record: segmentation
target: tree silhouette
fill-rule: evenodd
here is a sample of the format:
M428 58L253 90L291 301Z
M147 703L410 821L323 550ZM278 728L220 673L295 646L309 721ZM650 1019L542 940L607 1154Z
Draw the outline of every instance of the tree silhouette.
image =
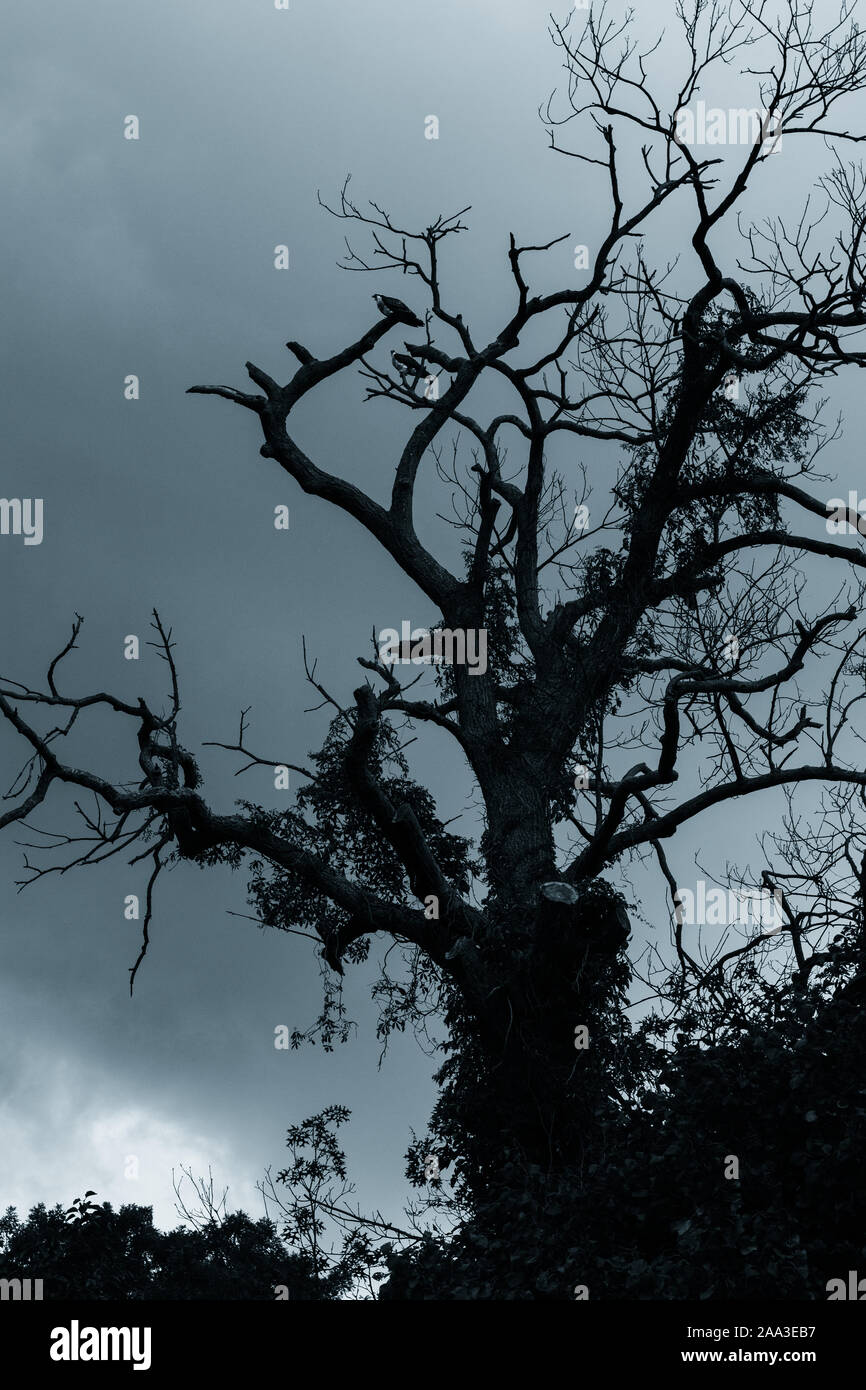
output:
M315 938L331 976L319 1028L327 1043L346 1029L338 979L378 935L399 946L406 969L379 982L383 1030L442 1017L449 1035L430 1135L450 1179L456 1216L477 1234L501 1193L542 1180L591 1192L593 1165L660 1065L648 1030L633 1029L624 1010L637 963L628 961L629 915L604 874L653 855L671 892L671 959L655 961L650 987L664 1005L664 1035L732 1043L754 1024L777 1028L821 987L856 991L863 977L864 847L855 819L866 782L852 710L863 693L863 544L831 540L815 462L835 434L824 426L816 387L844 367L866 366L865 177L843 154L863 137L843 127L845 100L864 89L866 42L844 5L832 26L816 28L811 3L795 0L777 16L759 0L681 4L682 80L653 85L659 50L603 11L552 26L568 85L542 112L552 149L570 160L595 197L605 188L611 218L580 287L535 293L528 265L567 238L506 248L514 294L496 335L484 341L448 299L442 260L468 209L413 230L373 201L362 208L345 185L330 213L371 240L369 250L348 246L347 268L383 281L388 270L416 289L410 306L388 297L360 339L323 356L289 340L296 366L286 382L247 362L255 393L217 384L189 388L239 405L259 420L262 456L312 495L351 515L414 583L449 634L486 633L486 664L432 663L422 695L376 641L350 702L325 690L308 660L307 675L335 716L291 810L275 813L244 801L229 815L207 804L196 757L180 739L180 685L170 630L154 615L155 645L170 674L171 696L165 713L100 692L72 697L59 688L59 666L80 637L80 617L40 691L5 680L0 709L30 750L0 825L28 819L58 782L95 796L64 867L134 850L152 860L140 961L147 950L153 887L168 858L251 866L251 898L262 923ZM779 931L754 930L736 950L699 955L684 941L681 903L664 844L712 807L813 782L826 789L820 821L804 826L792 810L753 889L776 893ZM391 465L387 506L304 450L293 432L293 413L326 381L357 367L370 399L409 411L406 444ZM457 743L484 809L478 845L449 831L428 791L413 780L404 747L412 727L431 726ZM831 151L829 168L797 217L734 222L765 161L818 135ZM717 69L729 76L738 62L764 114L746 145L702 157L682 120ZM130 786L62 761L62 740L87 711L113 711L132 722L142 778ZM463 566L449 566L417 533L413 508L419 470L432 462L453 498ZM684 260L654 265L645 237L669 214L683 231ZM587 439L611 451L591 474L576 469L569 447ZM250 765L282 763L250 751L245 713L234 750ZM535 1286L544 1294L571 1281L567 1260ZM819 556L835 594L828 603L816 563L797 568L801 556ZM427 1140L410 1153L410 1175L421 1184ZM859 516L843 506L836 520L857 531ZM27 863L32 879L52 869Z
M11 1207L0 1220L0 1278L42 1279L42 1298L216 1300L273 1301L276 1297L309 1300L336 1298L350 1282L342 1270L333 1269L320 1278L304 1254L290 1252L268 1219L254 1221L243 1212L227 1213L224 1205L194 1216L184 1210L185 1224L165 1233L154 1226L151 1208L128 1203L115 1212L109 1202L98 1204L78 1197L69 1210L37 1204L23 1222ZM199 1179L195 1184L198 1192L207 1192L207 1181Z

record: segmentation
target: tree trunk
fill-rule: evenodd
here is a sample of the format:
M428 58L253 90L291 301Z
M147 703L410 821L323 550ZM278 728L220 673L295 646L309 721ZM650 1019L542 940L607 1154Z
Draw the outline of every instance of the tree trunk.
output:
M508 1165L535 1165L546 1171L582 1161L609 1115L624 1027L618 1007L629 976L623 953L630 932L622 905L603 881L588 885L580 894L564 882L542 884L533 906L507 910L484 942L468 945L454 965L465 966L467 986L451 1020L455 1046L455 1065L446 1064L441 1077L447 1083L437 1108L437 1122L446 1121L464 1153L468 1144L475 1157L473 1179L482 1193ZM500 1135L500 1144L490 1148L493 1135Z

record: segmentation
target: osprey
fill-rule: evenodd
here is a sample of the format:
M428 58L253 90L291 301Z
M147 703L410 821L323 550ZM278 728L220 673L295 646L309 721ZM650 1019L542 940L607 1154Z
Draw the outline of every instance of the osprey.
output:
M400 299L376 293L373 297L380 312L386 316L399 316L400 321L412 327L424 327L422 322Z

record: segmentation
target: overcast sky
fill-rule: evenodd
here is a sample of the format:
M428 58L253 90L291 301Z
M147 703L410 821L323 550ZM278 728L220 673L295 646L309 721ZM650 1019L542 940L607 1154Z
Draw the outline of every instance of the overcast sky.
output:
M507 232L532 243L571 233L540 273L557 286L574 281L572 241L593 244L607 212L583 166L551 155L535 111L561 76L543 5L523 0L293 0L287 13L265 0L45 1L6 7L0 94L0 250L4 264L2 496L44 498L43 544L0 536L0 671L36 685L78 612L86 617L79 648L64 665L68 689L163 698L165 672L151 652L125 662L123 637L146 637L153 607L173 626L184 704L182 739L196 750L205 739L233 741L240 709L249 705L252 745L296 763L320 743L328 716L303 712L314 701L300 662L302 633L335 695L349 697L372 629L431 620L428 604L349 519L304 495L260 456L256 421L227 403L183 394L198 381L244 385L246 358L278 377L289 373L288 337L324 354L355 337L373 322L372 290L416 295L408 281L338 272L344 228L317 207L316 190L332 198L349 171L356 196L376 198L409 226L472 204L470 235L455 241L445 264L450 298L484 338L508 314ZM246 911L245 876L181 866L160 882L151 949L130 1001L127 972L137 953L139 924L123 920L124 895L143 892L147 870L121 863L45 880L19 896L23 830L0 836L0 1207L69 1200L90 1186L102 1200L152 1202L160 1225L175 1221L170 1169L186 1163L230 1187L232 1204L258 1209L254 1185L267 1165L282 1166L286 1126L334 1101L353 1108L348 1147L362 1203L398 1210L409 1127L422 1131L433 1099L432 1065L410 1038L397 1039L382 1068L363 976L348 975L347 998L360 1034L336 1053L275 1051L274 1027L310 1024L319 1010L318 972L308 944L227 915ZM317 461L384 495L404 421L390 404L362 406L359 379L343 376L299 413L299 440ZM413 770L467 833L475 826L464 769L442 740L421 738ZM762 177L755 211L796 210L822 161L818 141L808 154L783 152ZM832 386L832 406L845 412L847 435L831 454L842 492L862 485L863 399L851 380ZM201 749L208 799L225 811L237 795L280 805L267 769L234 781L231 756ZM76 757L115 777L130 775L129 729L95 717L76 746ZM769 805L721 812L700 832L735 860L773 813ZM444 501L430 469L419 486L419 527L452 556L454 537L434 520ZM0 731L4 785L21 761L19 743ZM700 838L678 844L680 877L688 882ZM60 798L33 823L68 829ZM660 226L674 255L682 225L673 211ZM283 502L292 510L289 532L274 531L273 508ZM640 21L670 24L674 6L665 0ZM123 378L140 376L141 400L124 401ZM694 289L699 272L686 256L679 284ZM290 270L274 270L275 245L289 245ZM140 139L123 139L124 117L139 117ZM428 115L440 118L439 140L423 137ZM601 464L602 455L580 447L575 460ZM139 1178L123 1177L129 1155L139 1158Z

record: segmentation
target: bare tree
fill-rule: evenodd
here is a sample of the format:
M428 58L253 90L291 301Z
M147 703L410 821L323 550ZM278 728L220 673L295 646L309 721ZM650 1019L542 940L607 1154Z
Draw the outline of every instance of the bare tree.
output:
M389 270L416 289L412 305L381 295L376 318L358 340L323 356L289 340L295 365L287 381L246 363L255 391L203 384L191 392L222 397L258 417L263 455L308 493L351 515L415 584L449 631L488 633L488 669L437 666L426 698L413 693L379 651L359 659L367 677L344 704L307 675L335 712L328 745L304 774L300 809L280 816L243 803L234 815L218 814L204 798L196 756L179 739L180 693L171 635L155 615L156 649L167 664L172 694L163 713L101 692L75 697L60 687L60 664L79 639L80 618L39 690L3 680L0 709L29 750L0 823L27 822L56 782L94 795L94 811L77 801L81 833L56 837L64 859L32 866L32 878L129 851L151 859L142 953L147 949L154 882L168 857L237 863L251 855L261 919L290 930L307 925L337 976L377 933L409 948L412 1007L431 1000L477 1040L471 1067L489 1066L489 1089L522 1153L555 1152L566 1105L586 1132L592 1094L620 1104L629 1076L617 1074L616 1024L605 1025L612 1052L596 1049L597 1077L573 1048L574 1028L622 997L628 974L618 970L629 921L602 877L613 865L653 854L671 891L676 968L669 998L729 987L742 953L699 961L684 945L665 842L705 811L771 790L820 783L833 798L841 829L822 840L826 861L817 890L864 879L863 845L846 826L866 783L852 709L862 695L864 546L829 538L816 460L832 437L814 387L843 368L865 366L864 172L847 161L846 99L864 90L866 42L845 4L830 27L816 26L811 2L794 0L779 13L762 0L678 4L684 62L681 84L665 98L654 84L658 50L602 11L552 28L567 74L567 88L542 111L551 145L609 198L611 217L581 287L535 294L528 266L566 238L506 248L514 294L497 335L484 343L449 299L443 276L443 246L464 231L466 209L412 230L376 203L357 204L347 182L330 212L370 241L347 252L346 268L383 282ZM292 414L324 381L359 368L369 401L385 400L410 412L387 506L307 454L291 432ZM415 725L434 725L458 744L483 802L484 832L476 855L447 830L428 795L410 781L400 738ZM759 932L744 948L781 962L781 989L799 987L824 950L828 918L817 909L814 874L798 873L791 847L763 882L784 891L785 929L771 941ZM821 137L834 161L796 218L738 222L737 260L724 253L749 187L783 137L786 152ZM764 116L747 144L721 155L690 144L682 119L713 71L738 65ZM62 761L62 741L91 709L122 715L137 736L140 779L130 785ZM412 510L419 469L432 460L453 489L465 570L451 568L418 538ZM644 238L669 204L690 233L682 262L652 265ZM579 474L560 445L586 439L611 446L603 487ZM832 602L814 599L799 557L815 556L838 575ZM255 766L243 715L234 751ZM501 413L484 412L491 395L511 402ZM364 856L376 844L375 873Z

